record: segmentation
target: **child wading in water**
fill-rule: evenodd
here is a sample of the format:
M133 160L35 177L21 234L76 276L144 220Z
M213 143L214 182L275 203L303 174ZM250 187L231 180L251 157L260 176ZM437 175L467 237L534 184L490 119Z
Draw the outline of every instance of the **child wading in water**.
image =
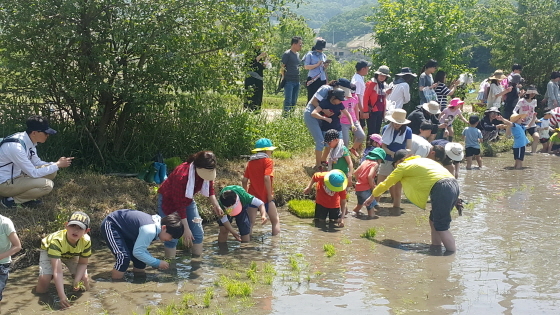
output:
M549 111L544 114L544 117L537 121L537 132L539 133L539 137L540 137L539 141L542 145L542 149L540 152L544 153L548 153L549 151L550 139L550 132L554 130L551 126L550 118L552 118L552 113L553 112Z
M539 134L537 131L537 127L534 119L535 109L537 105L537 101L534 97L540 94L537 91L535 86L531 85L528 88L523 97L518 102L513 112L515 114L526 114L526 117L522 119L519 123L526 127L526 131L533 139L531 147L532 148L531 153L536 153L537 146L539 141Z
M327 217L339 227L344 227L343 217L341 211L341 207L343 210L346 206L346 189L348 182L344 173L339 170L330 170L332 171L315 173L307 187L304 190L304 194L309 194L314 183L317 183L315 213L314 217L316 221L324 223Z
M325 139L325 143L329 146L330 150L328 157L327 156L328 170L338 169L343 172L348 180L350 185L352 185L352 176L354 172L353 163L348 149L338 137L339 134L337 130L331 129L326 132L324 137ZM341 208L343 218L347 213L346 205Z
M280 228L279 217L275 203L273 188L274 163L271 157L276 147L274 147L272 141L266 138L261 138L255 142L255 148L251 151L255 154L250 157L250 160L247 164L242 182L243 188L250 194L263 201L266 212L269 216L272 227L272 235L274 236L280 233ZM255 224L257 208L251 204L248 209L251 221L251 228Z
M360 164L364 161L366 157L373 149L377 148L381 148L382 144L382 136L378 134L372 134L369 138L367 144L367 146L364 151L360 160Z
M509 121L504 118L503 121L510 129L514 139L513 149L513 153L515 162L514 167L516 169L522 169L522 166L525 154L525 147L529 142L525 135L525 126L518 123L528 116L525 114L512 114ZM530 124L534 123L536 119L536 113L534 113Z
M462 101L458 98L453 98L450 102L447 108L442 111L439 116L439 120L440 124L446 124L445 130L443 136L443 138L451 142L453 141L454 132L453 125L453 121L458 117L465 123L469 123L464 117L460 108L464 103L464 101Z
M361 210L365 201L371 196L373 188L376 186L375 178L378 172L379 164L383 162L386 156L386 152L381 148L374 148L368 155L354 173L357 179L357 183L355 188L357 199L357 204L353 211L358 215L361 214L360 210ZM374 199L370 205L366 206L368 213L368 218L373 219L375 216L375 209L379 208L377 201Z
M470 170L472 165L473 155L476 160L479 168L482 168L482 160L480 154L480 144L483 138L481 131L476 127L479 122L479 117L475 115L469 116L469 125L471 126L465 128L462 133L465 138L466 156L467 164L466 169Z

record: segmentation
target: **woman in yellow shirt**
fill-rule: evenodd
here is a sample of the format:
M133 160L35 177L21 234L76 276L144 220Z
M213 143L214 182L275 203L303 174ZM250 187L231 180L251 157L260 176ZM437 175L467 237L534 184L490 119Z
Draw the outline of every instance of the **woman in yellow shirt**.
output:
M369 205L372 201L398 182L401 182L405 194L410 201L417 206L424 209L429 196L433 205L429 216L430 221L432 246L441 247L442 243L445 247L446 251L452 252L456 250L455 241L453 236L449 231L451 219L450 213L457 201L460 193L459 186L453 175L439 163L430 159L417 156L409 156L409 151L404 149L396 152L394 156L394 169L390 175L373 190L372 196L368 198L364 204Z

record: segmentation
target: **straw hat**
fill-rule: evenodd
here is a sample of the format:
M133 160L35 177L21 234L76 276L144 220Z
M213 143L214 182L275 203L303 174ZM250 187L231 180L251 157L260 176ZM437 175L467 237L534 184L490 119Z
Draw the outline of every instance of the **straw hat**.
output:
M391 115L392 116L386 116L385 119L392 122L399 124L409 124L410 122L410 120L406 119L406 115L407 115L406 111L403 109L395 109Z
M456 161L461 161L464 157L464 152L463 147L460 143L450 142L445 145L445 150L446 154L451 160Z
M440 105L435 101L431 101L427 103L423 103L422 108L425 110L435 115L435 114L439 114L441 112L440 109Z
M495 73L494 71L493 76L489 77L488 80L493 80L495 79L499 81L504 79L507 77L504 74L503 70L497 69L499 70L495 70Z
M486 113L484 114L493 113L501 114L501 113L498 107L492 107L488 109L484 112Z

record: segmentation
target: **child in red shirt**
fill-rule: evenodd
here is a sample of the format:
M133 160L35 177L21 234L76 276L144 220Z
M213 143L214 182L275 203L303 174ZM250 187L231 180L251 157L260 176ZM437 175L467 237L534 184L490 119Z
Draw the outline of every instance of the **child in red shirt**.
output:
M273 151L277 148L273 146L272 141L266 138L261 138L255 142L255 149L251 151L254 153L247 164L242 182L242 187L250 194L264 202L266 211L269 217L272 227L272 235L274 236L280 233L279 218L278 212L275 204L272 186L274 169L274 164L271 158ZM257 214L257 208L249 206L248 211L251 224L251 228L254 226Z
M326 222L327 214L331 222L335 221L339 228L344 226L341 210L339 209L344 209L346 205L346 189L348 182L345 174L342 171L335 169L328 172L315 173L312 178L309 184L304 190L304 194L309 194L314 183L317 183L316 195L315 220L322 222Z
M382 148L375 148L369 152L365 159L356 170L354 174L357 179L357 182L355 187L355 191L357 198L357 204L353 211L358 215L361 214L360 210L361 210L365 201L372 193L373 188L376 186L375 179L380 163L383 163L386 153ZM375 209L379 207L376 200L366 207L368 212L368 218L373 219L375 216Z

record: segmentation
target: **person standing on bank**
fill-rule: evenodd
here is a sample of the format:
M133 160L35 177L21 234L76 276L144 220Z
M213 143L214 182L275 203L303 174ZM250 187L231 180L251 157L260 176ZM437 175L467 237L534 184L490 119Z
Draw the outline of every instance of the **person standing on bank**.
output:
M299 56L299 52L303 44L302 38L298 36L293 36L291 42L291 46L289 50L285 51L281 58L282 64L282 68L284 71L284 78L285 82L284 89L284 94L283 115L288 114L294 107L296 105L299 92L300 83L299 82L299 65L300 61Z
M407 150L400 150L394 153L393 164L395 168L387 178L373 189L373 193L364 203L366 206L372 203L375 198L381 196L384 192L397 183L401 183L406 197L414 204L420 208L425 209L429 197L432 205L429 217L431 232L431 249L441 249L442 243L448 253L456 251L455 239L449 230L450 226L451 218L450 214L458 199L460 194L459 186L457 180L440 164L430 159L417 156L410 156Z
M262 42L259 42L251 53L248 52L247 65L250 70L248 73L249 75L245 80L245 90L247 95L244 107L250 110L257 111L261 109L264 89L264 81L263 74L267 64L271 64L266 60L267 56L267 53L261 51L262 47Z
M319 37L316 42L311 51L306 54L303 59L304 69L309 70L308 75L306 82L307 91L308 93L307 102L309 102L314 95L321 86L326 84L327 80L326 69L329 63L323 51L326 46L326 40Z
M60 168L65 168L71 165L73 157L62 157L56 162L46 162L41 160L38 155L36 146L37 144L46 142L49 136L57 133L55 130L49 127L48 119L37 115L33 115L26 120L26 131L13 134L4 139L0 144L0 196L3 197L0 202L1 205L6 208L13 208L19 205L33 207L41 204L39 198L51 192L54 185L52 181Z
M438 65L437 60L430 59L424 66L420 75L419 80L419 89L420 103L422 104L426 103L432 100L427 100L425 94L424 90L429 89L434 90L438 86L438 82L434 83L433 79L432 74L437 71Z
M367 110L365 100L365 91L366 85L364 81L364 76L370 71L371 64L363 60L357 62L355 66L356 72L351 79L351 83L356 86L356 90L355 94L357 95L358 99L358 110L360 113L360 117L357 118L360 119L360 125L365 128L365 119L367 119L366 110Z
M391 93L392 90L387 88L386 79L390 77L390 69L386 66L380 66L374 74L374 77L366 83L366 88L364 93L363 110L363 117L367 120L368 137L374 134L379 134L380 132L383 119L386 115L386 96Z
M388 93L386 105L386 110L391 112L396 109L402 109L404 105L408 103L411 99L410 90L410 85L416 76L409 67L405 67L401 69L401 72L396 74L396 79L389 88L391 90L390 94ZM386 113L385 117L386 116L391 113Z

